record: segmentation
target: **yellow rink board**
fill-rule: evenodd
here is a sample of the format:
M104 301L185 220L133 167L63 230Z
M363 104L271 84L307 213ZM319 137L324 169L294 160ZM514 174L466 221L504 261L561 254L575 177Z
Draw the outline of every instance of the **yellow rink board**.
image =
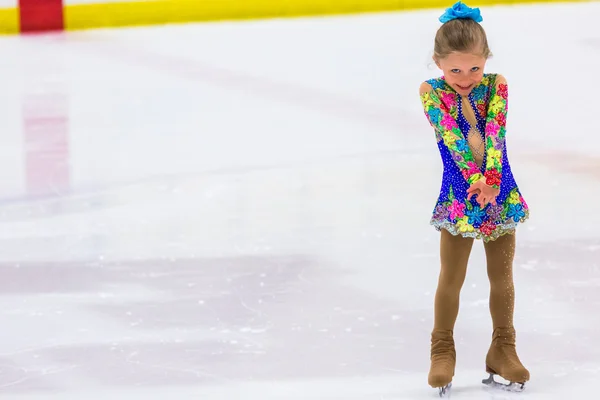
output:
M113 3L109 4L91 4L75 5L66 7L66 29L77 29L108 26L141 25L169 23L181 23L185 22L246 19L283 17L304 16L327 14L339 14L359 12L394 10L399 9L403 3L396 0L283 0L278 1L268 0L164 0L160 1ZM415 5L423 1L414 1Z
M158 0L112 3L69 5L65 7L65 27L69 30L110 27L206 21L290 17L390 11L409 10L425 8L444 8L452 5L454 0L269 0ZM550 2L555 0L532 0L526 1L504 0L480 0L467 3L471 6L478 6L502 4L516 4Z
M80 4L68 5L64 6L65 29L69 30L176 23L228 20L294 17L408 10L431 8L443 8L451 6L455 0L297 0L167 0L145 1ZM14 34L19 32L19 12L17 8L0 8L0 34ZM562 2L566 3L585 2L589 0L478 0L467 3L472 6L524 4Z
M19 17L19 13L17 8L0 8L0 34L15 34L19 32L20 28Z

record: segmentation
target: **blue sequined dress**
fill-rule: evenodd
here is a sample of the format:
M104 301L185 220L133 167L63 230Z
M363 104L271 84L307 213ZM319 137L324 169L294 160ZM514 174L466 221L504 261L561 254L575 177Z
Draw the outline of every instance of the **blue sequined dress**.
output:
M505 139L508 104L508 87L505 80L496 74L485 74L482 80L471 92L468 97L477 121L477 129L472 129L462 111L461 98L445 81L443 77L426 81L430 86L429 90L421 93L421 99L427 119L434 129L443 165L443 172L441 188L430 222L437 230L445 229L454 234L489 241L511 232L529 217L529 210L516 182L510 167ZM481 208L474 197L467 201L467 190L471 184L483 178L488 185L499 188L500 192L496 199L496 205L489 204ZM469 145L469 134L481 135L484 145L482 166L477 165L473 153L474 149Z

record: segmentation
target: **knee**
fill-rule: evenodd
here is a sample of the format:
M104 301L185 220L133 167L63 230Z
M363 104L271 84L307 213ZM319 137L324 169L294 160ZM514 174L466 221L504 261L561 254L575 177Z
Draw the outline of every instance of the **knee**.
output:
M501 286L505 287L505 286L513 284L513 276L512 269L510 265L506 266L496 266L488 267L488 276L489 282L492 287L497 286Z
M514 285L512 281L490 281L490 291L495 292L509 292L514 291Z
M440 274L439 283L440 286L450 293L454 292L459 293L463 285L465 280L466 274L454 272L455 273L450 273L446 271L442 271Z

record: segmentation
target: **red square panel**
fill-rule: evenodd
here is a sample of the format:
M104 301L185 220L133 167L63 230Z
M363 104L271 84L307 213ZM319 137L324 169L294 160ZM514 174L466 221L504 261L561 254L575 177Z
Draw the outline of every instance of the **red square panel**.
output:
M64 26L63 11L63 5L62 0L19 0L20 22L21 32L37 32L59 30L63 30Z

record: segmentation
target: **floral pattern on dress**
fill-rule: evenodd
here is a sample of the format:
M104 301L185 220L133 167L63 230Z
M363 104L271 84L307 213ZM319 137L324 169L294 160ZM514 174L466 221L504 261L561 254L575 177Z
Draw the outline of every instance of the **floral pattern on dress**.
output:
M438 229L447 229L452 233L487 241L495 239L503 234L513 231L519 222L523 222L528 216L528 206L519 192L518 188L514 188L507 199L503 203L494 205L490 204L483 208L469 201L463 202L455 198L451 187L448 200L439 202L436 206L431 223Z
M453 159L460 169L463 176L469 183L473 183L483 178L483 174L479 170L472 153L467 144L454 116L457 112L456 94L451 93L439 90L441 93L441 98L434 89L433 91L422 94L421 99L425 114L434 129L439 140L442 140L450 151ZM445 98L449 103L442 102L442 98Z
M499 189L502 179L502 153L500 150L503 146L506 133L506 120L508 108L508 85L505 83L500 83L492 86L486 122L486 149L487 155L486 169L484 175L486 179L486 184Z
M463 132L458 124L460 96L448 85L443 77L426 81L432 88L420 96L425 115L434 130L444 165L444 176L439 198L434 208L430 223L438 230L445 229L453 234L480 239L487 241L494 240L504 234L513 232L516 226L529 218L529 209L512 174L505 147L508 101L508 85L504 79L498 79L498 74L484 74L483 80L468 95L475 112L479 114L485 137L485 151L484 164L480 167L476 164L467 140L467 132ZM501 190L494 204L488 204L482 209L474 198L467 200L466 188L481 179L485 179L485 184Z

